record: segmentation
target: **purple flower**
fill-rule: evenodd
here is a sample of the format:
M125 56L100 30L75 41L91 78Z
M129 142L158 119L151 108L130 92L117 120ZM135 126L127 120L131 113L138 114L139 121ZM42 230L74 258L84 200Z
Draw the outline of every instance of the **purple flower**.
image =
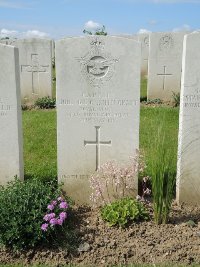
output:
M49 220L54 218L55 217L55 213L50 213L49 215L48 213L49 219Z
M47 223L43 224L42 224L41 228L43 231L47 231L48 225Z
M65 202L61 202L59 206L59 207L63 209L67 209L68 208L68 204Z
M56 218L52 218L50 221L51 226L52 225L56 225L58 223Z
M57 200L60 201L64 201L62 197L58 197Z
M43 219L46 221L48 221L55 217L55 213L49 213L51 214L46 214Z
M62 218L63 222L67 217L67 213L65 212L61 212L59 216L61 220Z
M57 219L57 223L58 225L62 225L63 224L63 220L61 219Z
M47 210L48 209L52 211L54 209L54 205L51 204L47 206Z
M56 204L57 206L57 201L55 200L51 202L51 205L55 206Z
M42 218L46 221L49 221L49 214L47 214Z

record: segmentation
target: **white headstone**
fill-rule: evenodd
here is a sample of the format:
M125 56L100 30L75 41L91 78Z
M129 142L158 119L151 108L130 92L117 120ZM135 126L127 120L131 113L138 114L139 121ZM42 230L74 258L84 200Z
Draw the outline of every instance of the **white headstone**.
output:
M14 176L18 176L19 178L23 179L23 155L22 132L21 110L20 89L19 62L18 53L18 49L11 46L5 45L0 44L0 111L0 184L3 185L10 181L14 179Z
M122 37L134 40L140 42L141 46L141 75L142 77L146 77L148 73L148 65L149 47L149 34L147 33L143 33L145 34L134 34L130 35L126 34L122 35L117 35L117 37Z
M178 201L193 204L200 204L200 161L199 163L200 155L200 48L200 33L193 33L186 36L184 40L183 57L183 67L181 91L181 95L179 125L179 141L178 154L177 177L177 197Z
M33 38L29 39L20 39L16 41L15 46L19 48L20 75L21 79L21 95L23 104L34 104L36 99L49 96L52 97L52 40Z
M81 203L89 203L90 190L88 180L90 175L96 171L103 163L113 160L123 163L127 163L130 156L134 156L139 146L139 129L140 63L141 59L140 50L140 44L130 39L125 38L108 36L104 37L90 36L92 37L67 38L56 42L57 94L58 156L58 173L59 181L64 182L64 188L69 196ZM137 191L137 181L134 181L135 185L135 194Z
M16 39L9 39L11 38L7 39L3 38L4 39L0 39L0 43L8 45L10 45L14 46L14 45L16 41Z
M185 34L184 32L179 32L175 33L150 33L150 43L148 71L147 99L154 99L158 98L165 101L171 101L173 100L172 96L174 91L175 94L180 93L181 75L181 68L183 45L183 38Z
M141 75L145 77L146 75L147 77L148 71L148 66L149 50L149 34L147 33L143 33L145 34L138 34L138 41L141 42L141 50L142 48L141 57Z

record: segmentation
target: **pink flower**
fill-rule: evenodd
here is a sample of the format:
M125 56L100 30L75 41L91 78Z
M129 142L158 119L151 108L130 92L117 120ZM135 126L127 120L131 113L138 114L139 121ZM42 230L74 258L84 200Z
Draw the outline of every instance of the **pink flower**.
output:
M59 216L61 218L59 219L65 220L67 217L67 213L65 212L61 212Z
M47 210L48 209L52 211L54 209L54 205L51 204L47 206Z
M63 209L67 209L68 207L68 206L67 202L61 202L59 206L59 207Z
M42 218L46 221L49 221L49 214L47 214Z
M57 206L57 201L55 200L51 202L51 205L55 206L56 204Z
M63 201L65 200L61 197L58 197L57 200L59 201Z
M47 215L49 216L49 220L55 217L55 213L51 213Z
M62 225L63 224L63 220L61 219L57 219L57 223L58 225Z
M55 213L49 213L51 214L46 214L43 219L46 221L48 221L55 217Z
M52 218L50 221L51 226L52 225L56 225L57 223L57 219L56 218Z
M48 225L47 223L43 224L42 224L41 228L43 231L47 231Z

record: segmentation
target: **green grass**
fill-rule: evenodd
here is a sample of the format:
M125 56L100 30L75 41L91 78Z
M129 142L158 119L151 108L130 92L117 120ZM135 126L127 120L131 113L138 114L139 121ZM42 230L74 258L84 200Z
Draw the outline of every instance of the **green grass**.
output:
M38 110L34 110L30 111L24 111L23 114L24 141L24 150L25 172L25 178L37 177L45 180L54 179L57 175L57 163L56 132L56 114L55 110L44 110L46 111Z
M168 152L175 156L172 157L173 162L172 163L173 172L176 173L176 160L178 141L178 122L179 110L178 108L160 107L141 107L140 124L140 150L144 153L147 164L147 166L151 166L151 161L155 161L155 155L152 147L152 143L154 143L158 140L155 140L159 126L162 124L162 129L166 136L165 141L165 146ZM151 176L150 169L147 167L147 174Z
M37 177L43 179L51 179L57 177L56 132L56 110L33 110L31 111L24 111L23 114L24 142L25 175L26 178L33 177ZM151 148L151 144L152 138L155 138L159 123L163 120L163 116L165 117L164 130L167 136L166 146L171 152L177 154L178 119L178 108L158 107L141 107L140 132L140 149L144 152L147 163L150 161L154 160L154 153ZM174 160L173 165L174 173L176 170L176 160ZM149 172L148 167L146 172Z
M140 93L140 101L146 101L147 99L147 79L145 78L141 78L141 82Z

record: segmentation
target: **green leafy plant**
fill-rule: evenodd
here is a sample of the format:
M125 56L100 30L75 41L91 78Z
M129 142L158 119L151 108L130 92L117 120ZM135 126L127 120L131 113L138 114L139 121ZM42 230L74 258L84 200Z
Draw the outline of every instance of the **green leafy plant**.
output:
M21 249L32 248L41 242L48 239L48 235L42 231L41 227L46 210L48 204L54 199L58 198L61 194L61 190L59 186L54 182L45 183L36 179L30 180L23 182L16 178L15 180L9 183L5 186L0 188L0 244L4 245L11 248L20 250Z
M105 206L101 209L101 215L104 220L108 222L110 226L117 225L124 227L128 222L133 221L146 220L149 218L149 214L144 205L140 202L134 199L130 198L124 198L112 203Z
M150 172L152 184L153 203L154 209L154 219L157 224L166 223L168 222L169 213L170 211L173 198L174 189L175 185L175 174L173 170L173 162L174 162L173 158L177 155L171 151L170 148L166 145L167 141L167 137L166 132L163 128L164 126L165 118L163 117L158 127L158 130L155 136L150 141L151 150L154 155L154 160L150 162Z
M180 93L178 93L172 92L172 96L174 105L174 107L176 107L180 106Z
M147 106L149 104L162 104L163 103L161 99L157 98L155 99L150 99L146 101Z
M84 34L93 35L101 35L106 36L107 34L106 30L105 32L105 27L103 24L102 28L98 29L93 33L94 32L90 31L84 29L83 32Z
M48 97L44 97L42 98L38 98L35 102L35 106L40 108L41 109L51 109L56 107L56 100L57 99Z

